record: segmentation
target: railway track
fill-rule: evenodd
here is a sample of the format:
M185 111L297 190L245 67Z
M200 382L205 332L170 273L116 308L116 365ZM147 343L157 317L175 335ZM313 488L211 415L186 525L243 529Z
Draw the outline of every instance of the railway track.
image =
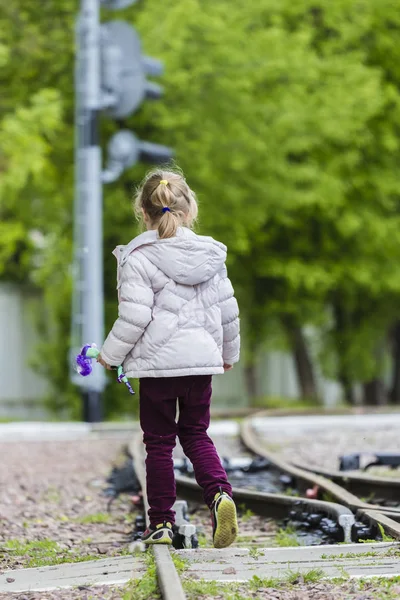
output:
M186 597L179 574L172 559L168 546L164 545L155 545L151 547L154 554L158 584L162 595L163 600L185 600ZM137 435L134 440L131 449L135 470L142 489L145 513L146 525L149 526L148 511L149 506L148 504L146 490L145 455L144 447L142 442L141 435Z
M310 467L300 462L288 463L286 460L286 463L303 470L322 476L339 485L353 494L358 497L370 497L372 489L376 497L390 502L394 501L400 505L400 478L385 477L375 476L364 473L360 473L345 471L341 471L319 467ZM260 442L262 449L262 456L268 456L274 462L280 460L276 454L268 451L263 443L265 441L257 433L257 428L253 425L261 419L268 418L270 411L260 411L244 418L241 425L241 437L243 442L252 452L256 451L256 445Z
M241 441L249 451L268 460L271 468L290 477L296 484L298 490L305 495L307 490L312 489L323 495L324 499L301 497L275 493L267 493L239 488L232 490L237 504L243 503L255 513L278 519L284 519L291 515L301 514L303 518L317 519L326 518L336 524L335 540L339 542L357 542L361 525L367 527L376 539L383 533L390 536L396 540L400 540L400 508L387 508L364 502L350 490L342 487L334 476L329 477L330 473L315 473L300 466L287 463L278 456L263 448L262 441L252 426L252 417L248 417L241 423ZM150 549L154 554L158 583L163 600L181 600L186 597L180 576L176 569L168 546L155 546ZM135 469L142 487L147 521L147 505L144 461L145 453L140 434L138 435L131 446ZM180 497L195 501L202 501L202 492L194 479L183 475L176 474L177 492ZM373 486L378 477L360 476L365 486L368 482ZM212 549L202 549L195 553L202 557L204 553L209 556L216 551ZM330 549L337 546L325 546Z
M307 490L311 490L349 508L359 519L372 523L380 524L394 539L400 539L400 480L389 479L362 474L352 474L322 469L313 469L296 464L292 464L285 461L275 453L268 450L262 438L255 430L253 426L253 419L264 416L264 412L258 415L246 418L241 422L240 435L243 445L254 454L267 460L273 469L292 478L301 493L307 493ZM398 499L399 507L387 507L362 501L354 492L360 489L383 496L389 499Z

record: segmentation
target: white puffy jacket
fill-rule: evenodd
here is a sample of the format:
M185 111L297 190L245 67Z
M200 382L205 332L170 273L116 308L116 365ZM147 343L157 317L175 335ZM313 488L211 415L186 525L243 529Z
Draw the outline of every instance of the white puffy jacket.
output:
M114 252L118 261L119 316L107 338L101 351L102 358L112 366L123 364L126 375L133 378L154 377L166 377L224 373L223 363L232 364L238 362L240 353L239 310L225 264L227 247L211 238L197 235L187 228L179 228L175 238L159 239L156 231L149 231L132 240L127 246L118 246Z

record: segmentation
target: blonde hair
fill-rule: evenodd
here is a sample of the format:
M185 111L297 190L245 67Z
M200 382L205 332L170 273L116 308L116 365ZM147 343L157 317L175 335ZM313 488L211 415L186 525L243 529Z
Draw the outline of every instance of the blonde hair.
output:
M177 170L154 169L149 172L142 182L137 192L135 200L135 213L139 220L143 220L143 211L147 216L152 228L157 229L159 238L164 239L174 237L179 226L192 227L197 217L198 211L196 196L187 183L182 173Z

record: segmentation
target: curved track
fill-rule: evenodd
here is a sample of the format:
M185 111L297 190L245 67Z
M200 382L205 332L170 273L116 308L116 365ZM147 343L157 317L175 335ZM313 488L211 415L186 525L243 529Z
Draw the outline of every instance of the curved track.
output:
M255 416L244 419L241 425L240 434L242 442L252 453L267 459L271 466L280 472L288 475L296 481L299 490L302 494L312 487L336 502L349 508L361 520L378 523L393 537L400 540L400 524L396 521L400 521L400 508L389 508L369 503L363 501L351 491L361 487L369 493L376 491L381 494L386 490L388 498L400 499L400 484L398 480L385 479L361 474L351 475L321 470L316 471L286 462L276 454L266 449L262 438L256 432L252 423L253 419L266 416L264 412ZM342 483L347 489L341 486L338 482ZM393 489L393 482L396 484Z
M236 502L243 503L255 513L257 514L280 519L287 517L293 511L299 511L310 514L321 514L330 518L337 523L342 531L341 541L351 542L352 528L355 522L354 516L349 508L334 502L328 502L280 494L262 492L236 488L234 486L233 493ZM177 493L183 497L202 502L202 492L195 480L181 475L176 475Z
M291 496L283 494L274 494L233 488L234 496L237 501L243 502L256 513L278 518L287 517L293 509L304 513L325 515L337 523L337 527L341 530L341 540L348 542L357 541L356 519L370 525L377 532L380 525L385 533L400 541L400 508L389 509L364 502L348 489L341 486L335 481L335 475L325 471L322 475L284 461L278 456L263 448L262 439L254 430L251 416L241 423L241 441L252 452L267 459L273 469L290 476L296 483L300 494L311 488L317 489L325 495L330 501ZM186 597L179 574L176 569L169 550L168 546L153 546L157 577L163 600L184 600ZM131 447L135 469L141 484L146 512L146 524L148 506L146 494L146 483L144 459L145 453L141 435L137 435ZM177 491L182 497L198 500L202 498L202 491L194 480L186 476L176 475ZM364 485L374 486L377 477L360 476Z
M394 478L373 476L362 473L346 472L317 467L310 467L299 462L294 462L292 465L301 469L324 477L338 484L356 496L366 496L370 495L372 489L376 494L380 498L391 501L398 501L400 506L400 478ZM246 444L246 439L253 440L257 437L260 443L263 443L262 438L258 435L252 425L253 421L269 417L271 411L260 411L248 416L243 420L241 429L243 442ZM247 432L252 431L251 438ZM273 456L276 461L276 455L268 453Z

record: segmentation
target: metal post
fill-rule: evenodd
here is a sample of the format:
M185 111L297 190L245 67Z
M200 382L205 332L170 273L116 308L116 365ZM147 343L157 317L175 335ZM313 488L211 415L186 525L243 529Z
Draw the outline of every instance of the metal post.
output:
M99 0L82 0L76 33L76 115L75 166L74 263L73 276L74 282L72 316L72 354L76 355L83 344L94 343L101 347L104 337L103 254L102 247L103 230L102 219L101 149L99 144L98 117L101 106L100 39ZM102 393L106 384L105 373L99 365L95 365L90 377L84 378L72 373L72 380L82 388L83 398L83 417L85 421L94 422L102 420Z

